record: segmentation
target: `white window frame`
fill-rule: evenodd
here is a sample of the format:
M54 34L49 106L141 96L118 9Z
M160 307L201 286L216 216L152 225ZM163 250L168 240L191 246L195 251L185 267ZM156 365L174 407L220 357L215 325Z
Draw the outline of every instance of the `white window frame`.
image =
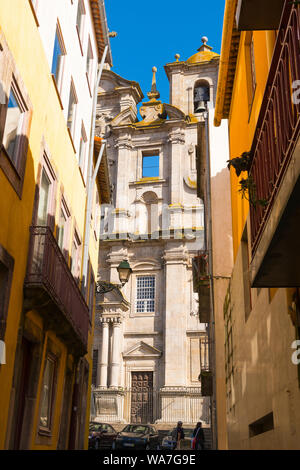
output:
M156 308L156 287L157 283L156 280L156 276L153 274L139 274L136 276L135 297L135 313L141 315L155 314ZM153 278L154 282L154 294L153 298L149 299L138 299L138 292L139 286L138 288L138 283L141 278ZM149 311L145 310L145 309L142 311L138 311L138 307L137 306L138 302L140 302L143 301L144 303L144 307L148 300L149 301L153 301L153 310ZM147 286L143 288L147 289Z
M53 55L52 58L51 69L51 73L59 95L61 95L62 91L63 80L64 74L65 63L66 53L67 55L66 50L61 30L59 22L57 22L54 39L53 54L54 50L56 37L57 35L58 39L62 53L61 56L61 60L58 77L54 77L56 76L52 73L53 61Z
M77 113L78 99L75 86L74 83L72 76L71 78L70 88L69 95L68 105L67 120L67 126L69 130L71 136L74 142L75 131L76 125L76 117ZM70 105L71 92L73 94L74 100L74 107L73 116L71 124L71 126L69 126L69 125Z
M85 0L78 0L78 3L76 17L76 27L80 43L81 51L84 37L85 24L86 12L84 1ZM80 26L77 22L78 17L79 9L81 9L80 18Z

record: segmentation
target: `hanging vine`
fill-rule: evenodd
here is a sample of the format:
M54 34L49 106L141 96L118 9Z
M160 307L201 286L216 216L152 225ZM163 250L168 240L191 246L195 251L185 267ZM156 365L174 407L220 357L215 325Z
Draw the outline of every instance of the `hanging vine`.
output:
M256 185L253 179L249 174L250 169L252 160L250 152L245 152L240 156L227 161L229 170L232 166L234 168L236 173L237 177L240 177L241 173L245 172L249 173L247 178L243 178L239 181L240 189L238 190L241 194L243 199L246 199L254 208L258 205L265 207L268 203L268 201L264 199L258 199L257 194Z

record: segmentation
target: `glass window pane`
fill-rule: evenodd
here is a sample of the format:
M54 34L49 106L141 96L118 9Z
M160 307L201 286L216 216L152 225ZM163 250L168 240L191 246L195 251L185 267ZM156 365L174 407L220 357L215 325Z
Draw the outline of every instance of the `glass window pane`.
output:
M159 155L155 155L153 156L143 156L143 170L142 177L158 177L159 175Z
M48 219L48 204L50 189L51 182L49 180L46 174L45 170L43 170L40 188L38 212L37 225L42 226L43 226L47 225Z
M59 225L58 232L58 244L61 249L62 250L64 246L64 235L66 222L67 220L63 210L61 210Z
M62 58L63 54L61 46L59 39L58 33L56 31L53 56L51 73L55 76L56 82L58 82L60 75L60 71Z
M78 4L77 17L76 23L78 28L78 30L81 36L82 29L83 23L83 15L85 14L83 5L81 0L79 0Z
M71 132L72 130L72 128L74 119L76 102L73 90L71 85L70 91L69 104L68 112L68 116L67 125Z
M17 138L19 133L20 125L21 125L22 111L18 103L15 95L12 89L11 91L8 104L6 120L5 124L3 141L3 145L11 159L15 162L15 154Z
M93 56L90 43L88 45L87 57L86 70L89 80L91 81L92 68L93 62Z
M49 429L51 425L51 407L53 386L54 372L54 362L49 358L47 358L45 368L42 388L41 395L41 401L40 422L40 426Z
M137 292L136 309L137 313L153 313L155 310L155 276L141 276L137 278Z
M86 140L83 134L83 131L82 131L80 140L79 155L79 166L80 166L83 171L84 169L85 163L86 145Z

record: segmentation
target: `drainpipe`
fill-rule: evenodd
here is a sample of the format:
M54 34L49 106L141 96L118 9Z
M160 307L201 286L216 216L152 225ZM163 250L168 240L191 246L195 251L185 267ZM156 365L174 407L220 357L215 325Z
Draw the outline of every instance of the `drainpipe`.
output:
M211 419L212 437L213 449L216 450L218 445L217 438L217 423L216 400L216 380L215 335L215 323L214 300L213 266L212 234L212 222L211 199L211 179L209 133L209 109L203 113L205 121L206 158L206 215L205 219L206 227L206 238L205 245L208 252L209 268L210 296L210 309L211 313L207 331L208 331L209 347L209 362L212 373L213 381L213 394L211 398Z
M88 256L90 236L90 226L92 206L92 199L96 178L100 165L105 145L105 141L103 141L98 156L95 169L93 170L94 141L95 135L95 128L96 114L98 90L108 49L108 45L106 45L102 57L101 62L98 67L97 76L94 89L92 119L89 148L88 166L87 189L87 201L85 221L85 232L84 239L83 256L82 285L84 291L86 293L88 272Z

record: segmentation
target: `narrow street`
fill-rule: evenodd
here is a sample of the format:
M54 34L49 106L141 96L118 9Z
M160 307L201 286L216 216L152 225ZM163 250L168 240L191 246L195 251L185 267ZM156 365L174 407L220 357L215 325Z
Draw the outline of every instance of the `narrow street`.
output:
M300 2L284 0L217 0L213 3L168 1L72 0L2 0L0 6L0 451L28 451L37 456L40 451L79 451L100 465L197 465L226 451L300 450L300 75ZM169 461L163 456L172 451Z

